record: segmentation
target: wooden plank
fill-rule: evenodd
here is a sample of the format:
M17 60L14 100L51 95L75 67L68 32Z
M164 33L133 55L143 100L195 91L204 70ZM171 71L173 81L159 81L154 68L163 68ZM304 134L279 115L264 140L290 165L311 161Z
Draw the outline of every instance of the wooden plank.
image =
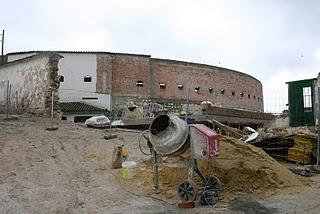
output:
M247 135L246 133L238 129L231 127L219 122L220 121L214 120L208 120L208 122L213 124L217 126L219 128L233 135L238 138L245 137L243 136Z

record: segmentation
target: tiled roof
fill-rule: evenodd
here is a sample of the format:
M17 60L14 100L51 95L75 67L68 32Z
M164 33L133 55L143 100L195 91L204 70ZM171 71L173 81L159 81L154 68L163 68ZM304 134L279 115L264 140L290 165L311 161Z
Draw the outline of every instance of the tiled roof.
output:
M77 102L61 102L60 104L60 108L62 112L74 112L72 113L79 112L104 112L106 111L102 109L85 103Z

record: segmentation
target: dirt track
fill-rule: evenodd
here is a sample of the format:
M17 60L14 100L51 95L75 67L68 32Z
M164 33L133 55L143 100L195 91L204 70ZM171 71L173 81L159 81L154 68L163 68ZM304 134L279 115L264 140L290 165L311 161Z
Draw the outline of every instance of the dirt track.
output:
M137 195L121 185L118 178L118 170L110 170L110 161L114 145L124 144L129 148L131 160L140 160L145 157L140 154L137 143L140 134L124 132L117 132L119 138L107 141L103 139L103 130L91 129L70 123L62 122L58 131L46 131L48 120L38 118L34 119L21 118L16 121L0 121L0 213L175 213L182 212L176 206L153 198ZM292 212L296 210L300 212L316 213L319 209L320 202L316 199L320 194L320 180L318 175L312 188L298 189L298 193L274 196L264 199L257 199L265 206L275 208L280 212ZM210 212L231 213L226 204L221 203L215 208L199 208L187 211L190 213L201 212L212 213Z

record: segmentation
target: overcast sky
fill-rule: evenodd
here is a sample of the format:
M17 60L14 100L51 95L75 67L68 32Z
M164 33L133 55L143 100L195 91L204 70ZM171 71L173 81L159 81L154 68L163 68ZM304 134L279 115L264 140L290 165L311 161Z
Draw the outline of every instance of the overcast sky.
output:
M153 57L175 59L209 64L237 70L252 75L262 82L264 90L265 104L265 111L281 111L286 101L286 81L310 78L315 78L320 70L320 1L316 0L231 0L210 1L138 0L92 0L88 1L76 0L55 0L51 1L41 0L0 0L0 28L5 28L5 52L32 50L61 50L104 51L149 54Z

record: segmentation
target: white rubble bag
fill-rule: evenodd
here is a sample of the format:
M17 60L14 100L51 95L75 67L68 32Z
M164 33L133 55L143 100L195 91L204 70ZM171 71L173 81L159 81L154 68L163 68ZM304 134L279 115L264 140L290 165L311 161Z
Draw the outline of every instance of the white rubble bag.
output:
M85 125L87 125L89 127L94 127L101 128L105 127L110 124L110 120L105 116L95 116L90 118L85 121Z
M112 122L111 121L111 126L121 126L125 125L122 120L116 120Z

